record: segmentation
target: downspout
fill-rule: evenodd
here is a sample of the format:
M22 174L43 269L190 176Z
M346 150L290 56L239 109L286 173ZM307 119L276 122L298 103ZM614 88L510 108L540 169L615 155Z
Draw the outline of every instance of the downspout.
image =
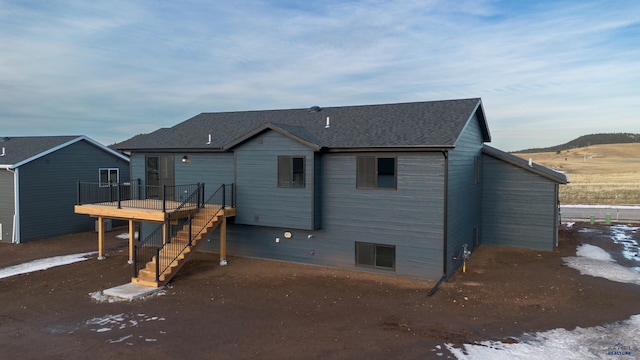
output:
M14 174L14 214L13 218L12 239L12 243L16 244L20 242L20 230L19 226L20 222L19 213L20 215L19 206L20 202L19 201L19 176L17 167L14 169L8 168L5 169Z
M428 296L432 296L436 291L441 284L446 280L447 276L447 262L448 258L447 251L447 247L448 243L447 238L448 232L447 228L448 224L447 218L448 219L448 151L443 149L442 153L444 157L444 178L443 211L443 252L443 275L433 288L432 288L428 294Z

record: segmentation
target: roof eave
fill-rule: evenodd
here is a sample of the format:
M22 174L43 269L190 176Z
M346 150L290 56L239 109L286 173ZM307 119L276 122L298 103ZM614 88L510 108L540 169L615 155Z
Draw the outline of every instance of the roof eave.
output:
M439 152L448 151L456 147L452 145L408 145L406 146L381 146L359 147L333 147L324 149L327 152Z

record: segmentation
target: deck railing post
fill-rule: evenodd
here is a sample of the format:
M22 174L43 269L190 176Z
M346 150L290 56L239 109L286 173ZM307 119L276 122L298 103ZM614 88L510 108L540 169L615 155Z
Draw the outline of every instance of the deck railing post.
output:
M138 275L137 260L138 247L136 245L134 248L132 261L133 269L133 278L137 278Z
M142 200L142 195L141 184L141 180L139 177L137 180L137 188L138 196L138 200Z
M166 185L162 185L162 211L165 212L166 212Z
M160 260L160 256L159 258L160 252L160 247L156 247L156 253L155 276L155 280L157 284L159 282Z
M226 186L224 183L222 186L222 207L223 211L225 208L226 196L225 190L226 192Z
M121 186L123 186L119 183L116 183L117 190L118 208L119 209L121 209Z
M190 248L192 245L192 227L193 219L191 216L188 221L189 225L188 230L188 238L189 236L188 244Z
M82 205L81 200L81 188L80 190L81 184L79 180L77 183L77 200L76 205Z

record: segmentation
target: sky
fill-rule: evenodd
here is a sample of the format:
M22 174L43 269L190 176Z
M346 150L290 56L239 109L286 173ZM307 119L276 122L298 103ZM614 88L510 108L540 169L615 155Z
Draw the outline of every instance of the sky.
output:
M0 0L0 136L84 135L108 145L164 127L170 127L203 112L236 111L360 105L482 97L494 147L509 151L563 144L582 135L605 132L640 133L640 2L633 0L572 1L552 0L530 1L457 0L283 1L162 1Z

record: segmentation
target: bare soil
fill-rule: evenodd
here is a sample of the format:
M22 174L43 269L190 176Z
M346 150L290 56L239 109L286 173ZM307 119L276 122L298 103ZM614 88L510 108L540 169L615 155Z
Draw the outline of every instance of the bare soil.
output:
M215 253L199 253L187 263L166 289L158 295L131 302L104 303L93 300L89 294L129 282L132 270L127 263L127 241L115 237L126 229L117 229L107 234L107 260L94 259L0 280L0 359L294 359L317 358L342 359L407 359L446 358L451 355L436 346L446 343L462 344L491 339L511 342L524 333L560 328L590 327L624 320L640 312L640 286L614 282L601 278L585 276L563 264L562 257L574 255L578 244L589 243L617 252L619 245L611 242L608 227L578 224L572 228L562 230L559 249L553 252L526 250L482 245L473 253L464 273L460 271L441 286L433 296L427 297L435 282L360 271L352 271L265 260L230 257L228 266L220 267ZM0 244L0 268L46 257L96 250L96 233L84 233L17 245ZM577 232L582 227L592 227L592 232Z

